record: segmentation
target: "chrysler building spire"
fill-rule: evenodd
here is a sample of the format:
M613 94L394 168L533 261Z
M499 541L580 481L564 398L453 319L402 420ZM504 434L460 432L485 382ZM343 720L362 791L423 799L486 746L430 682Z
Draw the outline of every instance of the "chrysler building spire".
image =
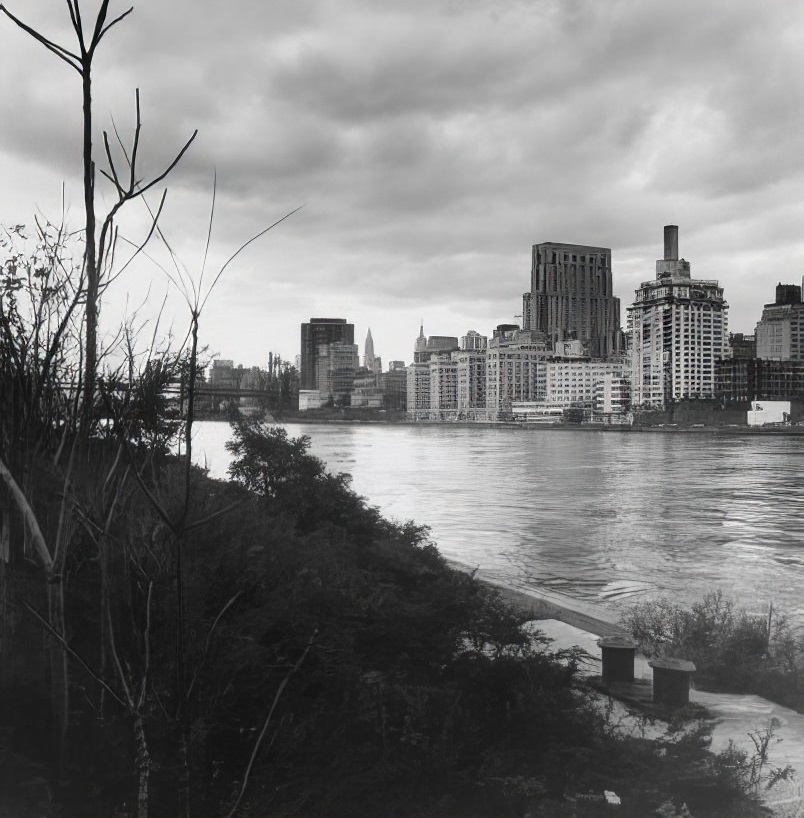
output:
M375 370L375 358L373 340L370 329L369 327L366 337L364 351L364 364L365 368L372 372Z

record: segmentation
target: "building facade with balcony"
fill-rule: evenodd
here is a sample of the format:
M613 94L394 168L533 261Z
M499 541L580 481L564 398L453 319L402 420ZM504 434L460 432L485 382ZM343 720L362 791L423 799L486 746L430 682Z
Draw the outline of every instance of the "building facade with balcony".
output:
M671 224L664 229L664 258L656 262L656 279L642 283L628 312L628 331L633 405L662 408L677 400L688 398L713 398L716 393L715 363L728 355L728 306L723 297L723 290L716 281L691 279L689 262L678 258L678 227Z
M548 403L564 407L581 406L590 409L595 407L598 385L602 384L606 378L628 381L629 372L629 361L623 356L607 360L571 359L556 359L546 363L546 399Z
M431 391L430 384L430 368L429 361L414 362L408 366L406 375L407 385L406 411L409 418L413 420L429 420Z
M513 417L512 407L514 403L544 401L546 393L546 363L553 356L544 341L534 341L531 332L514 329L502 331L490 339L486 356L486 409L485 416L487 420L507 420Z
M594 413L598 418L605 417L620 417L629 412L631 405L631 386L630 377L613 373L607 373L596 384L594 388Z
M457 420L458 404L458 365L451 355L434 356L429 361L430 402L428 419L435 421Z

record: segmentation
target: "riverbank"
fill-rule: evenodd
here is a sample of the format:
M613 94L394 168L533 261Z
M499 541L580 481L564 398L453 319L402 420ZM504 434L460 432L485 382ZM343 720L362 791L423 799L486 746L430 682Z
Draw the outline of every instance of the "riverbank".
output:
M399 413L387 416L360 417L345 413L341 415L314 415L306 413L297 413L276 419L270 418L265 422L280 425L288 423L303 425L381 425L444 428L483 429L523 429L531 431L586 433L598 432L634 434L654 433L663 434L693 434L739 436L804 436L804 425L750 427L745 424L718 425L697 423L691 424L642 424L638 425L591 423L538 423L523 421L458 420L454 421L412 420ZM229 422L228 418L204 418L207 420Z

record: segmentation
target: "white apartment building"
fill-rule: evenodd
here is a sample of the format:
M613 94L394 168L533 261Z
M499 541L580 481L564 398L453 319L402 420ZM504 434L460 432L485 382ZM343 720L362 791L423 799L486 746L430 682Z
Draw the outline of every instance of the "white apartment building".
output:
M512 417L512 404L519 402L544 401L546 392L546 362L553 354L542 344L517 344L514 339L504 339L495 338L490 341L486 357L486 417L490 420L503 420Z
M571 359L558 359L546 363L546 400L550 404L566 407L581 405L587 408L594 408L596 389L607 377L627 378L629 367L627 359L623 356L607 360Z
M407 416L413 420L423 420L429 418L431 389L430 384L430 367L429 362L413 362L407 368Z
M613 373L607 373L596 384L594 388L594 410L597 415L612 416L624 415L630 409L631 399L631 386L630 377Z
M458 419L467 420L484 419L486 407L486 362L487 354L485 349L478 351L463 349L451 355L457 366L457 401Z
M450 357L444 356L433 356L429 363L430 404L429 409L429 419L439 421L453 420L457 419L458 403L458 363Z
M488 338L473 330L469 330L466 335L462 336L460 350L452 353L452 359L457 363L457 419L462 420L485 419L486 395L486 352L488 345Z
M678 227L671 225L664 228L664 259L656 261L656 279L642 283L636 293L635 303L628 309L629 350L631 355L632 405L638 406L664 407L674 400L697 397L710 398L715 396L715 361L728 355L728 307L717 281L691 279L689 262L678 258Z

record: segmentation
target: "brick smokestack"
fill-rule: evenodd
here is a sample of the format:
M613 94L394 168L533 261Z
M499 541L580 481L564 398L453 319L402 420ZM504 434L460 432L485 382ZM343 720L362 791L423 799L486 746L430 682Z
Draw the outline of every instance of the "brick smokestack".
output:
M664 227L664 260L678 260L678 226L674 225L668 225Z

